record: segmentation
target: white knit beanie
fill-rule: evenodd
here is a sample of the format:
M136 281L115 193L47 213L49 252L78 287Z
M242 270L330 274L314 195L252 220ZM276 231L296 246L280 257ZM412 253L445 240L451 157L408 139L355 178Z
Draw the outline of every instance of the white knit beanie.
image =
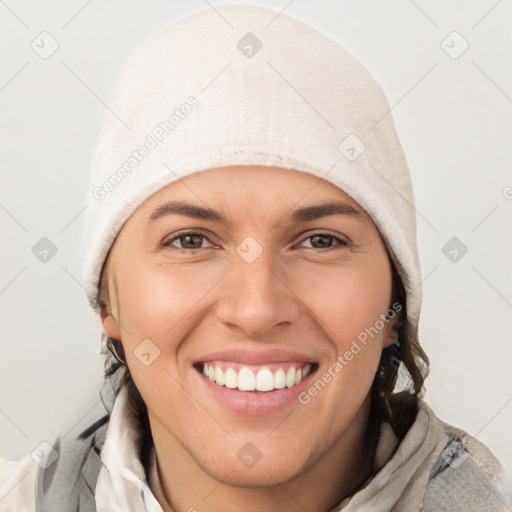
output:
M413 193L407 164L397 136L387 100L379 85L363 65L338 44L303 22L269 9L252 6L223 6L205 10L178 22L141 47L125 66L115 91L92 165L84 240L84 283L91 307L98 309L100 274L108 252L126 220L153 193L180 178L208 168L239 165L273 166L306 172L333 183L355 199L370 216L379 230L405 288L407 314L401 335L411 342L417 342L422 289L416 242L416 220Z

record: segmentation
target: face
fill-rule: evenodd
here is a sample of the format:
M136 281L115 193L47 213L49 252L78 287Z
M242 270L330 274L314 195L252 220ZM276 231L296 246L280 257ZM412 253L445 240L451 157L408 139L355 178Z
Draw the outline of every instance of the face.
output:
M215 168L195 173L165 187L145 201L124 225L108 257L107 272L111 284L112 314L103 313L103 324L107 334L121 341L132 376L147 406L155 445L183 451L192 463L214 478L238 485L259 485L287 481L337 453L361 432L367 419L370 390L383 347L395 343L394 321L382 321L392 304L392 272L386 248L372 220L352 198L331 183L295 170L253 166ZM311 208L327 203L338 204L337 212Z

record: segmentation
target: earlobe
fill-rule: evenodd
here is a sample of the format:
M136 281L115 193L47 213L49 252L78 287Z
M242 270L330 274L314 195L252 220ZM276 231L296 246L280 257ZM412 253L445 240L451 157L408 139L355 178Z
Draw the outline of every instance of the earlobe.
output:
M121 339L120 331L116 322L112 314L108 314L102 318L103 328L108 337L116 339Z

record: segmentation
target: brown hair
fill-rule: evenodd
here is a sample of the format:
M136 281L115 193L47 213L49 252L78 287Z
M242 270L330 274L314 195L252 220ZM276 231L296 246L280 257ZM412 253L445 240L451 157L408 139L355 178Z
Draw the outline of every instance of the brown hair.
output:
M371 389L373 413L388 422L399 439L403 439L416 417L418 409L419 399L423 397L424 391L424 382L429 372L430 360L417 339L412 341L403 337L404 325L407 320L406 299L406 294L400 277L393 263L390 259L392 271L392 303L398 302L403 307L400 312L402 321L397 334L397 344L383 349L378 369ZM406 384L401 392L394 392L400 373Z

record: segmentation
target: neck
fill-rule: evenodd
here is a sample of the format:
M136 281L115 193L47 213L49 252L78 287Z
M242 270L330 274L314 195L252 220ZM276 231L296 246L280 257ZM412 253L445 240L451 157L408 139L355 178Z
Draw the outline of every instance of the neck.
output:
M200 510L202 512L231 512L247 509L247 503L251 503L251 510L261 512L284 510L291 512L310 510L329 511L360 488L372 473L377 440L378 429L370 420L370 397L367 397L355 418L327 452L309 467L284 483L275 482L275 485L252 487L233 486L217 480L203 470L185 448L167 433L161 432L163 426L152 418L151 422L156 454L158 484L150 483L152 490L165 512L180 512Z

